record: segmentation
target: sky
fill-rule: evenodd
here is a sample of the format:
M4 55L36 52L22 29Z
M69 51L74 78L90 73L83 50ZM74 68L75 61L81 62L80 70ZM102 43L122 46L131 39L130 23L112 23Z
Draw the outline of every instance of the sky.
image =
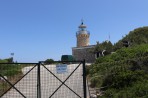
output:
M102 42L109 39L110 34L110 41L114 44L124 36L134 29L139 27L148 26L148 0L0 0L0 59L3 59L11 57L11 53L14 53L14 61L21 62L34 62L34 63L48 59L60 60L62 55L66 54L71 56L72 52L72 47L76 47L76 32L78 31L78 27L81 23L81 19L83 19L86 26L87 24L87 29L90 33L90 44L95 45L97 41Z

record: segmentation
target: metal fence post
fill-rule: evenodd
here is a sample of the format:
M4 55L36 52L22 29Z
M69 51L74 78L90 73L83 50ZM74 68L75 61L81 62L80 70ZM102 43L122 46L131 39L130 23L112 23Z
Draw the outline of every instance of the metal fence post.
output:
M86 71L85 62L85 58L83 61L83 84L84 94L84 98L87 98L87 94L86 83Z
M40 77L40 68L41 62L39 62L37 66L37 98L41 98L41 90Z

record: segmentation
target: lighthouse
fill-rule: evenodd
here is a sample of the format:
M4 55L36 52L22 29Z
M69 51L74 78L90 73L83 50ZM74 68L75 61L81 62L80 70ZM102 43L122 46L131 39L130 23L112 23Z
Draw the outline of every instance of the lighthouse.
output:
M78 31L76 33L76 39L77 43L76 47L72 47L72 54L75 59L79 61L80 60L81 61L85 59L86 62L91 63L95 61L95 54L91 52L90 52L95 46L96 45L91 45L89 44L90 40L89 37L90 39L90 35L89 30L88 32L86 28L88 27L83 23L83 20L82 20L80 25L78 27Z
M87 26L85 25L84 24L82 19L81 25L78 27L79 29L76 33L77 43L77 47L80 47L89 46L89 39L90 35L89 31L86 30Z

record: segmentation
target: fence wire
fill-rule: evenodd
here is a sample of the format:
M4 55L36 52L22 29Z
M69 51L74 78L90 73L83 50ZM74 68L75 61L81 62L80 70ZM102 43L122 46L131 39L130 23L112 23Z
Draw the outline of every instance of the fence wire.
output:
M0 79L1 77L0 84L0 98L32 98L30 97L34 98L36 97L34 93L35 93L37 89L36 85L35 85L37 80L36 79L37 75L36 77L36 64L0 64ZM34 83L32 82L33 80L34 82Z
M84 84L83 77L83 64L67 64L67 72L61 73L57 73L56 64L49 64L51 65L46 64L46 65L38 63L19 63L21 64L16 63L10 64L0 63L0 98L84 98L84 87L83 82Z

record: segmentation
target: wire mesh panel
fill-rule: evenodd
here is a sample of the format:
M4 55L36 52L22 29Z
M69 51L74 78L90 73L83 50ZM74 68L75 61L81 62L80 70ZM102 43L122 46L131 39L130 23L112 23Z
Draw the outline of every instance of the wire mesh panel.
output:
M45 64L40 62L38 63L6 63L0 63L0 98L86 98L85 95L85 86L86 86L84 82L84 71L83 66L84 68L84 63L80 62L80 64L64 64L60 63L52 64Z
M0 64L0 79L1 77L0 84L0 98L37 98L37 84L36 86L37 82L37 65L35 64Z
M55 67L59 64L55 65L56 64L52 65L42 65L41 70L41 92L42 92L41 94L42 98L84 98L83 85L83 75L82 77L83 72L83 68L82 64L68 64L67 67L67 71L62 73L58 73L57 71L57 67Z

